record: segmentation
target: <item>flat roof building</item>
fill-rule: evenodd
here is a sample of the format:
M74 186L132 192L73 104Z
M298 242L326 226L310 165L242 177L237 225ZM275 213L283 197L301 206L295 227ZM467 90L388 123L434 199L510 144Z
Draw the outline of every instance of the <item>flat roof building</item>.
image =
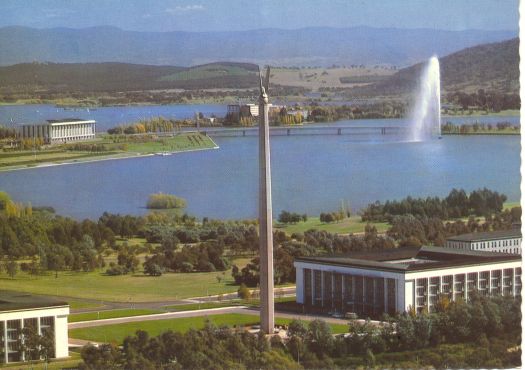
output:
M453 249L440 247L424 247L420 248L401 248L336 257L300 257L295 259L296 275L296 302L304 305L306 311L339 312L352 312L373 317L379 317L384 313L392 314L414 309L418 312L426 309L432 312L440 295L446 296L451 302L462 298L467 302L475 290L483 296L496 295L507 295L518 296L521 292L521 259L519 255Z
M68 119L52 120L47 120L47 123L41 124L26 124L19 126L19 136L23 139L28 139L41 138L45 144L53 144L87 140L94 139L95 137L96 121L92 120L87 120L76 118L66 118Z
M502 230L486 232L470 233L451 237L446 240L445 247L450 248L466 250L473 250L508 253L517 254L521 254L521 249L522 235L520 229L513 229L509 230Z
M24 328L31 328L36 335L43 336L49 333L52 335L54 346L51 357L54 358L62 358L68 356L68 334L67 317L69 313L69 305L65 302L54 300L47 297L37 296L25 293L6 291L0 290L0 365L9 363L29 360L30 353L23 350L21 344L24 339Z

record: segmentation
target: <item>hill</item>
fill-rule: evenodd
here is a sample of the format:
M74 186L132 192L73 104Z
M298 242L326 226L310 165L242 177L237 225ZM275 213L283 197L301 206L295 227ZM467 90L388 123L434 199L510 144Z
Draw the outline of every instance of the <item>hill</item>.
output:
M479 89L483 89L505 93L519 94L519 38L496 43L485 44L465 49L446 56L440 59L441 86L444 92L456 91L469 92L475 92ZM419 63L415 65L401 70L385 80L362 87L353 88L352 93L359 95L394 95L410 93L416 90L424 63Z
M430 29L406 29L362 27L342 28L316 27L291 30L285 29L264 29L230 32L146 32L126 31L113 27L96 27L81 29L57 28L45 29L12 26L0 28L0 66L34 62L81 63L114 62L155 65L171 65L190 66L222 60L230 60L279 66L321 66L361 64L366 65L380 64L406 66L418 62L435 54L443 56L470 46L517 37L517 31L488 31L478 30L450 31Z
M25 63L12 66L0 67L0 85L3 91L13 90L18 91L31 88L57 92L66 91L120 91L166 89L240 88L257 87L257 66L252 64L227 62L219 62L193 67L157 66L120 63L75 63L69 64L47 63Z

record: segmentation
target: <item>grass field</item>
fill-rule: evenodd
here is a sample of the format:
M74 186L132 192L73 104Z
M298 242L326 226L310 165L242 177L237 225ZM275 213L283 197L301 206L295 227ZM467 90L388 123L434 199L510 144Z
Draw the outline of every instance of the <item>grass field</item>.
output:
M217 146L210 137L193 133L189 134L182 134L171 137L166 137L160 138L154 141L147 141L142 143L138 142L128 142L126 143L128 147L126 151L136 153L143 154L165 152L171 152L213 148Z
M149 309L120 309L116 310L108 310L96 312L92 312L72 314L68 315L68 322L76 322L98 320L127 317L156 314L159 313L164 313L165 311Z
M102 270L91 272L59 272L57 279L52 273L35 277L20 271L13 280L4 273L0 273L0 285L3 289L20 291L38 294L63 296L77 298L95 299L101 301L136 302L159 301L219 294L223 293L236 292L238 287L234 285L230 273L226 272L219 284L216 277L220 272L200 273L168 273L158 277L153 277L140 274L115 276L105 276Z
M271 70L271 77L273 81L279 81L279 85L304 87L315 90L321 87L351 87L363 84L361 83L341 83L341 78L345 78L357 81L364 81L368 79L376 79L389 76L397 71L386 68L375 68L370 66L363 68L303 68L299 69L283 68L275 68Z
M226 325L231 327L235 326L240 327L259 324L259 318L257 315L237 314L220 314L203 317L197 317L163 320L136 322L95 327L75 329L69 330L69 337L97 342L104 342L121 343L126 336L132 335L138 330L143 330L148 332L150 336L156 336L164 332L169 330L181 332L185 332L191 329L199 329L203 328L207 319L218 326ZM348 332L348 325L330 324L333 333L336 334ZM281 325L289 324L292 319L276 318L276 324Z
M362 222L360 216L352 216L350 217L338 222L328 223L324 223L320 222L319 217L309 217L306 222L299 222L295 224L282 224L276 223L274 227L282 230L289 234L301 232L302 233L310 229L323 230L332 233L344 234L351 233L364 233L366 222ZM385 223L372 223L372 225L376 227L379 232L384 232L389 228L389 224Z
M81 309L90 309L94 308L103 307L103 305L99 303L96 303L82 300L72 299L68 299L67 301L70 306L70 309L74 310Z
M515 207L519 207L521 206L520 202L507 202L503 204L503 210L508 209L514 208Z

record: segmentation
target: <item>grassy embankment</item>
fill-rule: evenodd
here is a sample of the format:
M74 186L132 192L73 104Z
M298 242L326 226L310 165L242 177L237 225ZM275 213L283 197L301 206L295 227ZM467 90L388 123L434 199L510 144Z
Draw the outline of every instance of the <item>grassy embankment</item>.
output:
M474 135L520 135L520 130L512 127L508 127L510 128L498 129L494 129L490 130L486 129L481 129L477 131L463 132L451 132L443 131L442 134L443 136L448 135L469 135L467 136Z
M121 343L125 337L133 334L138 330L143 330L148 332L150 336L156 336L166 331L170 330L180 332L185 332L191 329L199 329L203 328L207 319L218 327L223 325L241 327L260 324L258 315L240 314L219 314L202 317L195 317L150 321L136 322L75 329L69 330L69 337L97 342L106 342ZM329 324L335 334L348 332L348 326L341 324ZM275 321L279 325L286 325L293 320L277 317Z
M49 148L35 151L28 150L11 152L0 152L0 170L4 170L55 164L70 163L107 159L112 159L154 154L167 152L166 153L197 150L216 148L217 146L210 137L194 133L182 133L172 137L161 137L154 139L146 139L142 142L138 140L133 140L119 139L119 142L114 142L107 136L81 144L90 144L103 145L106 150L102 152L78 151L68 150L68 145L62 145L50 146Z

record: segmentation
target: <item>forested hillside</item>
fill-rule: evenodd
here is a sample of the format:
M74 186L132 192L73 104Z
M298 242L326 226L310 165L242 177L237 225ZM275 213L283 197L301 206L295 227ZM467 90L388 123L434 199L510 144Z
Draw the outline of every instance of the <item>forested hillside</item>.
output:
M24 89L41 89L51 91L119 91L165 89L169 88L174 89L235 88L257 87L257 65L245 63L219 62L187 68L174 66L159 66L118 63L28 63L5 67L0 67L0 85L3 91L20 91Z
M475 92L481 89L503 93L519 94L519 39L515 38L502 42L485 44L465 49L444 57L440 59L441 85L442 89L448 92L459 90L465 92ZM416 91L424 64L420 63L401 70L388 79L367 86L354 89L354 94L365 95L392 95L408 93Z

